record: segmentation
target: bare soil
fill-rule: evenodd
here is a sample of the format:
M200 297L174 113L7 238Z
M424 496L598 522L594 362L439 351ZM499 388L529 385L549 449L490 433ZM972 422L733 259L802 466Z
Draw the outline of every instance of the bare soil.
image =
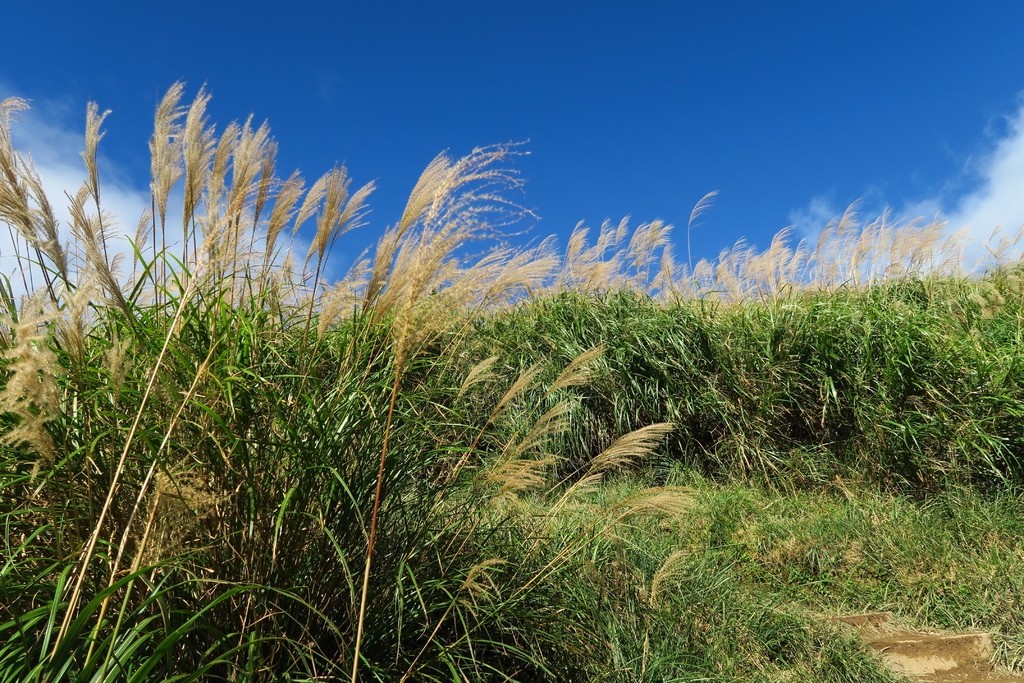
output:
M834 617L833 620L854 628L870 648L880 653L884 662L892 669L922 683L1024 683L1024 677L1014 674L995 670L990 663L993 647L991 633L960 633L922 632L895 624L892 613L886 612L872 613Z

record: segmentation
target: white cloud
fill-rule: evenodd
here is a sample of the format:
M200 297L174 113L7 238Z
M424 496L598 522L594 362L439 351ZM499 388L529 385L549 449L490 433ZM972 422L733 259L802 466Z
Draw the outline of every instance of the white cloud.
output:
M794 231L794 235L797 240L805 240L809 243L813 244L824 227L832 220L843 213L843 209L837 207L833 199L825 195L820 195L812 198L806 206L791 210L788 215L788 220Z
M993 149L977 166L977 171L982 181L980 187L959 199L951 209L944 214L951 229L967 228L971 235L981 239L987 238L995 228L1001 226L1003 233L1015 233L1024 223L1024 103L1009 120L1005 136L998 140Z
M896 203L886 201L883 188L867 187L862 194L867 198L868 206L862 201L858 209L862 224L870 223L892 207L891 217L902 224L919 218L922 222L945 221L950 234L962 229L968 251L985 253L984 245L998 229L997 235L1013 237L1024 224L1024 93L1020 106L1014 114L1006 118L1005 132L990 143L988 152L978 157L959 176L948 180L944 189L931 196L920 197ZM804 239L813 244L824 227L831 221L841 216L847 207L837 205L831 196L815 196L804 206L791 210L788 217L798 239ZM965 186L974 188L965 192L951 189Z
M84 132L78 131L65 122L66 107L60 103L47 102L40 104L31 103L32 108L19 112L13 126L13 142L20 153L30 158L40 178L46 195L60 224L60 235L65 242L70 241L71 216L67 208L68 202L66 194L73 196L81 186L87 175L80 153L84 150ZM110 160L101 157L99 161L102 205L104 211L113 215L118 222L108 246L113 253L122 254L129 259L132 252L128 237L133 237L138 221L149 204L148 190L139 189L112 179L123 175ZM23 290L11 232L0 228L0 272L10 277L12 286ZM20 251L24 255L24 244L21 240ZM84 126L84 106L80 116ZM0 93L0 99L7 96Z

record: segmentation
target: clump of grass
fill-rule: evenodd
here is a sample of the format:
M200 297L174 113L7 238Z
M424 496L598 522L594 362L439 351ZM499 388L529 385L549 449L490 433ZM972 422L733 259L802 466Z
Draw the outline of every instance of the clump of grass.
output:
M417 676L473 664L475 620L442 618L456 599L481 584L476 549L445 560L442 549L464 547L472 538L471 504L455 504L441 494L455 485L429 476L459 445L457 439L422 448L418 436L430 422L429 396L398 390L434 364L425 348L443 329L429 293L444 288L457 306L486 308L537 276L537 264L498 255L464 266L455 252L467 241L489 233L485 218L516 213L512 203L492 211L498 192L516 184L514 176L498 168L511 149L492 147L455 162L441 156L428 167L396 229L384 236L366 280L347 285L363 302L354 312L320 321L324 301L339 305L319 279L334 240L361 221L372 184L350 193L347 172L338 166L306 190L296 173L283 181L274 176L275 147L266 126L230 124L219 136L205 118L206 92L182 107L183 87L175 85L158 108L153 142L153 214L141 218L131 275L122 275L108 234L114 219L103 212L95 156L105 115L92 106L87 115L86 183L71 199L73 249L66 253L30 160L13 148L10 126L21 101L8 101L3 111L3 218L37 256L20 264L25 286L42 275L46 296L16 301L13 288L6 288L3 507L9 534L2 601L6 675L21 680L49 680L71 669L91 676L278 679L281 675L381 678L416 661ZM279 236L315 219L315 235L301 271L285 269L289 247ZM455 630L429 636L437 619ZM180 207L170 198L184 184Z
M73 248L65 252L29 159L15 151L8 128L19 101L4 108L5 219L37 256L21 263L25 284L42 274L45 298L7 299L4 399L6 430L2 515L10 532L4 569L5 677L26 680L53 680L72 670L94 677L276 678L289 674L314 678L389 679L396 671L421 681L451 671L512 667L546 671L535 645L522 650L520 640L546 641L522 627L528 616L510 609L564 568L565 560L521 581L511 598L495 599L504 562L480 525L498 500L555 480L529 462L563 426L567 403L542 412L491 458L492 426L508 410L527 418L522 385L511 385L483 425L460 424L466 401L433 402L439 391L426 384L448 374L456 356L437 353L436 341L550 274L546 248L521 255L499 250L467 264L457 251L468 241L486 237L518 210L500 195L519 181L499 166L512 151L508 146L482 149L456 162L441 156L428 166L397 226L383 236L372 259L345 287L360 298L353 312L320 323L325 300L336 308L340 286L330 291L318 281L334 240L360 221L371 186L349 193L347 173L339 166L304 191L296 174L281 182L274 174L275 148L266 126L229 125L219 136L205 119L206 93L184 108L176 85L158 107L153 142L153 213L141 219L131 274L122 274L109 232L114 221L103 210L95 157L105 115L92 106L87 113L86 181L71 201ZM279 234L315 218L315 235L302 270L289 271ZM593 351L569 366L550 394L581 384ZM177 184L185 184L180 208L170 200ZM182 233L172 230L180 210ZM424 448L423 434L437 434Z
M999 486L1019 480L1022 393L1016 378L1020 291L1015 266L1003 266L976 278L894 278L865 289L846 288L739 304L689 299L667 304L630 291L594 295L566 292L530 302L485 322L474 340L481 355L498 355L513 369L539 364L551 375L580 351L597 343L606 349L591 384L577 395L584 415L563 438L561 453L567 460L580 465L597 455L601 441L655 422L672 422L677 430L667 446L668 459L699 467L706 473L734 477L754 477L788 486L826 485L836 477L866 480L903 490L922 492L963 485Z

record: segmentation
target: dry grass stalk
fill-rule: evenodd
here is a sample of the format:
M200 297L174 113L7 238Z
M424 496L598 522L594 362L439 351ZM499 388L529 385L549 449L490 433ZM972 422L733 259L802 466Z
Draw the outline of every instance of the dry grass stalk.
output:
M690 237L692 230L697 224L697 219L712 207L714 198L718 195L718 191L711 191L699 200L692 210L688 221L687 230L687 245L688 267L690 273L694 271Z
M118 405L121 390L129 368L128 354L129 342L120 339L115 335L108 350L104 354L104 366L110 389L111 400L114 406Z
M510 402L532 387L535 383L536 378L544 367L540 362L523 371L520 375L506 391L499 400L495 406L490 417L487 422L488 426L496 418L501 415Z
M336 167L326 177L323 207L317 219L317 230L306 258L306 264L316 253L319 270L331 245L344 233L361 225L361 219L365 216L367 199L376 186L372 181L349 196L348 187L350 183L345 166Z
M272 170L274 156L276 152L276 145L270 137L270 131L266 120L257 128L253 130L251 115L242 126L232 150L232 181L227 193L227 206L225 210L235 224L242 225L250 197L259 192L258 177L261 171L269 165Z
M653 282L652 271L654 267L656 251L663 250L669 246L669 238L672 226L658 220L642 224L635 229L629 243L627 255L627 260L634 273L630 287L642 291L649 291Z
M700 260L691 273L672 271L670 261L657 281L659 290L668 292L674 297L712 297L725 301L762 300L776 301L802 291L830 291L842 287L864 288L887 278L908 276L921 277L932 275L961 277L1021 256L1018 247L1023 233L1005 235L997 231L989 240L978 243L966 228L951 234L942 221L923 222L919 220L899 223L888 210L870 223L861 224L854 204L840 217L832 221L819 233L814 249L810 249L802 242L793 244L791 228L776 233L768 250L759 251L741 238L733 247L723 250L715 261Z
M95 215L85 209L88 198L95 197L86 182L70 200L68 208L72 219L71 232L77 243L84 250L87 269L95 274L106 293L108 298L120 307L122 311L129 313L129 307L124 297L121 284L118 279L116 270L123 257L119 254L110 257L107 250L108 232L115 223L113 215L101 211ZM79 280L85 280L84 275L80 275Z
M368 259L359 259L350 269L347 275L332 287L323 292L319 299L320 305L318 325L318 335L323 336L329 327L339 321L350 319L358 309L370 269ZM290 282L291 278L281 277L282 282ZM280 268L273 271L271 275L280 273Z
M703 295L732 301L755 298L777 299L800 290L866 286L884 276L972 271L980 261L970 261L965 233L949 236L942 222L899 224L889 212L862 226L855 205L823 229L813 250L792 241L792 230L781 231L763 253L741 241L714 260L677 265L669 241L671 227L657 220L630 230L627 220L603 223L592 246L587 243L588 230L581 224L573 231L559 269L549 240L532 249L494 248L467 266L456 254L468 241L491 235L495 227L528 213L507 201L499 192L520 187L520 179L497 163L515 152L510 146L479 149L459 161L439 154L421 175L398 222L379 241L368 272L360 268L334 289L348 293L330 305L338 312L343 299L393 318L399 361L445 326L422 324L441 309L493 310L549 290L603 291L627 288L664 299ZM153 139L153 212L150 218L154 253L167 248L166 220L171 189L184 177L182 217L186 265L193 261L200 235L212 248L209 271L223 276L247 268L258 241L265 275L275 266L278 235L290 221L295 231L317 214L317 230L306 260L317 259L319 273L335 239L359 222L372 182L350 196L344 167L323 176L303 197L302 181L296 173L283 183L273 176L276 149L266 125L230 124L218 139L205 117L210 95L202 88L190 106L181 106L182 84L172 86L158 108ZM29 161L14 151L9 132L12 116L26 104L13 98L3 104L1 215L66 278L70 264L59 243L56 220ZM88 265L101 277L108 295L117 300L116 269L107 247L114 218L101 210L96 152L106 114L90 103L86 118L86 184L70 203ZM999 235L985 243L983 257L997 262L1014 256L1020 236ZM715 192L699 200L690 217L687 236L710 205ZM447 297L444 309L422 303L440 291ZM313 293L305 302L317 305L318 276L313 274Z
M454 268L444 290L445 295L456 305L470 313L489 312L509 306L543 288L557 270L558 260L553 251L553 239L549 239L530 249L497 248L485 254L467 268Z
M226 501L229 495L211 490L204 480L206 476L186 462L156 472L154 480L152 520L152 534L143 554L135 558L135 565L155 564L182 551L197 540L196 536L201 522L206 518L216 514L218 507Z
M507 561L497 558L490 558L474 565L470 569L462 586L462 591L469 596L469 600L462 603L472 608L485 601L490 602L497 596L499 587L492 574L496 568L509 563Z
M547 483L546 471L557 462L557 457L542 450L543 444L550 436L564 432L568 427L566 416L571 407L567 402L559 402L536 420L524 437L518 440L510 440L505 446L501 454L482 476L485 486L498 488L492 497L492 503L498 504L505 501L514 501L524 492L535 489ZM525 457L528 451L540 450L539 457L533 458ZM465 459L456 466L456 471L463 466Z
M552 509L557 509L576 496L593 490L603 479L608 472L631 465L649 456L663 441L666 435L675 430L671 423L656 423L630 432L618 438L607 448L591 460L584 475L568 488Z
M1006 299L995 284L985 281L978 283L978 289L970 297L978 306L981 314L983 318L990 318L995 317L1006 303Z
M469 447L445 476L446 481L452 481L459 475L468 462L491 425L503 414L512 401L536 385L536 379L543 368L543 363L537 363L523 372L501 397L486 420ZM517 452L521 453L524 449L516 449L510 441L503 450L503 455L492 465L492 469L500 468L509 459L508 452ZM477 366L486 364L482 370L473 369L469 375L476 373L477 379L489 373L489 369L497 359L496 357L492 362L490 358ZM468 383L463 384L468 387Z
M85 163L87 172L87 182L90 194L94 200L97 213L101 213L100 187L97 160L97 152L99 143L105 134L99 130L103 122L111 112L107 110L100 114L96 103L90 102L87 107L85 134L85 150L81 155Z
M282 183L276 194L266 230L263 272L267 271L274 255L277 239L283 228L295 215L296 205L303 195L304 191L304 184L297 171Z
M633 495L611 507L608 512L608 519L610 528L635 515L648 514L665 516L671 518L681 518L696 506L695 491L687 487L653 487Z
M551 287L554 291L602 292L628 289L659 298L668 298L679 290L678 283L684 276L675 265L670 238L672 226L659 220L641 224L630 232L628 217L616 224L605 221L598 232L596 242L591 246L588 242L589 229L582 223L578 224L570 236L560 270Z
M673 244L668 244L663 249L658 261L658 268L657 273L650 286L651 291L659 300L668 301L679 298L682 293L690 287L678 288L675 283L685 277L689 272L680 273L680 267L675 260Z
M582 223L578 224L571 235L560 274L555 286L556 291L570 290L579 291L602 291L615 288L619 282L624 254L621 246L628 231L628 216L616 226L607 221L602 222L596 242L593 246L587 246L587 237L590 231Z
M518 590L524 592L567 564L573 557L586 548L595 534L618 541L617 528L624 520L637 515L655 515L677 519L691 511L695 505L695 491L687 487L652 487L639 492L600 511L599 515L588 524L582 525L573 539L563 544L557 553ZM544 522L537 531L534 542L524 553L524 557L529 557L541 547L543 539L548 538L551 528L558 522L563 521L564 497L555 504L547 508Z
M652 578L648 596L649 606L655 610L659 604L659 598L663 587L668 583L681 577L685 572L685 562L691 554L684 550L676 550L663 562Z
M528 451L538 448L548 437L564 432L568 427L567 415L571 409L571 405L565 401L561 401L537 418L524 437L518 441L511 441L506 444L499 462L504 460L518 458Z
M154 121L154 133L150 140L151 166L151 194L153 202L153 221L159 221L159 231L155 224L152 231L154 255L166 251L166 242L163 238L158 246L156 241L158 234L162 237L166 232L167 206L172 187L182 178L184 171L181 161L181 146L179 139L182 129L179 121L185 110L179 105L185 86L180 82L172 85L158 106Z
M424 328L415 317L417 306L430 292L441 290L454 267L451 255L469 239L479 237L488 230L486 219L509 214L509 204L496 192L518 184L512 172L494 165L510 154L508 146L479 150L453 164L442 162L428 169L433 176L419 184L431 190L429 203L423 204L415 191L410 203L414 203L413 215L404 215L398 226L390 231L380 244L388 255L395 253L394 260L377 258L371 275L364 307L372 306L378 319L393 314L394 377L379 464L373 508L371 513L353 656L352 683L357 680L379 505L392 422L401 374L408 356L424 338L419 332ZM405 235L414 224L419 228L419 234Z
M76 289L70 293L62 288L59 295L64 308L54 320L51 333L59 346L69 354L71 368L81 370L87 368L90 363L87 346L87 336L94 321L93 302L97 293L97 277L92 272L79 275L79 282Z
M529 213L506 199L503 193L522 184L515 172L499 165L515 153L510 145L475 149L470 155L453 162L442 155L429 165L415 188L400 222L378 242L377 253L362 306L374 310L377 317L391 316L394 322L395 355L398 366L402 366L409 353L431 337L420 333L424 327L419 304L433 294L442 292L467 293L467 288L458 285L468 277L477 281L494 279L504 264L486 258L469 269L461 268L456 254L467 242L493 236L494 231Z
M246 277L245 272L254 260L256 248L252 241L255 237L254 230L252 198L256 195L260 184L256 177L264 165L264 159L272 153L273 143L269 136L269 128L265 122L253 131L250 118L239 130L237 139L230 143L231 153L231 183L224 192L223 202L210 200L205 214L201 220L206 256L209 261L209 273L214 278L231 278L233 297L237 299L237 279ZM221 179L213 178L218 194L223 186ZM215 175L221 171L215 168Z
M546 454L536 459L522 458L503 459L486 473L484 480L485 485L496 489L490 498L491 504L498 505L516 500L524 493L541 488L548 482L548 470L557 462L557 458L550 454Z
M86 543L79 553L79 570L51 654L56 653L68 631L77 611L88 568L95 556L96 548L112 506L116 490L120 484L131 449L150 398L158 390L161 373L168 350L183 320L185 310L198 279L191 281L182 294L159 353L155 359L128 432L102 506ZM111 577L111 583L117 570L120 556L124 549L124 542L122 541ZM190 393L184 400L182 406L192 398ZM165 436L164 445L169 437L169 431ZM194 382L198 381L200 375L196 374ZM124 530L127 535L130 526Z
M59 239L57 220L30 157L20 154L14 146L11 128L18 112L28 108L27 102L19 98L9 98L0 103L0 220L13 227L36 253L39 263L44 263L44 254L63 283L70 283L68 261ZM40 269L52 300L56 301L56 293L47 266Z
M471 387L475 385L489 380L495 376L491 369L499 357L497 356L491 356L473 366L460 387L458 394L460 397Z
M606 348L603 344L586 350L574 359L559 375L549 388L547 394L549 396L560 389L572 386L580 386L588 384L593 377L593 370L592 363L602 356Z
M234 121L227 126L217 142L208 174L204 200L205 212L196 217L196 228L189 229L192 243L193 260L199 259L199 244L207 238L209 234L215 231L220 220L220 216L227 202L226 197L229 190L228 172L233 168L233 158L243 129Z
M215 135L213 129L207 127L206 107L211 97L202 87L188 110L181 142L184 177L184 190L182 220L184 260L188 264L190 240L194 254L197 247L196 227L196 215L204 194L211 184L211 167L217 147Z
M0 316L0 324L9 327L13 343L3 354L4 358L11 361L7 368L8 376L0 395L0 412L13 414L19 418L18 424L0 437L0 444L13 448L25 445L39 456L34 470L52 465L55 459L54 445L44 426L60 412L60 394L54 374L58 369L57 357L48 345L49 327L56 317L56 311L37 294L22 303L19 318L13 319L7 315Z
M782 297L796 286L800 272L806 260L806 251L801 243L795 249L788 246L792 229L786 228L775 235L768 250L760 253L751 253L745 257L742 273L739 277L750 282L747 291L753 291L757 298L775 301Z

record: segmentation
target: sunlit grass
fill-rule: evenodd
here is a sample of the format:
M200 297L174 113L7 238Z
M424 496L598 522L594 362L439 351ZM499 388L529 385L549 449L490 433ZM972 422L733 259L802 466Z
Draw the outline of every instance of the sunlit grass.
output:
M560 255L551 240L525 250L503 245L501 231L526 213L512 198L522 182L508 166L516 146L497 146L430 162L399 219L338 283L323 281L336 239L364 221L373 184L352 190L348 171L338 166L307 187L298 175L276 176L276 146L265 126L231 124L218 134L205 118L206 93L185 107L176 85L158 108L153 144L152 212L139 218L104 214L96 158L105 115L90 107L86 127L86 181L69 199L72 226L60 225L27 156L15 149L11 130L20 100L0 106L0 219L16 236L21 269L0 282L4 384L0 399L0 512L5 536L0 568L0 679L9 681L104 680L787 680L880 681L886 676L856 644L816 622L815 613L884 607L933 625L1015 630L1020 620L1015 584L979 594L981 576L1023 575L1012 531L1024 414L1019 385L1022 285L1009 242L982 271L935 225L857 224L852 212L827 229L813 250L779 237L765 253L739 246L712 262L676 263L665 223L604 225L591 244L582 225ZM115 253L117 219L137 229L131 253ZM304 226L314 234L307 248L287 238ZM1005 661L1019 660L1020 643L1007 639ZM958 522L951 510L969 511L978 524Z

